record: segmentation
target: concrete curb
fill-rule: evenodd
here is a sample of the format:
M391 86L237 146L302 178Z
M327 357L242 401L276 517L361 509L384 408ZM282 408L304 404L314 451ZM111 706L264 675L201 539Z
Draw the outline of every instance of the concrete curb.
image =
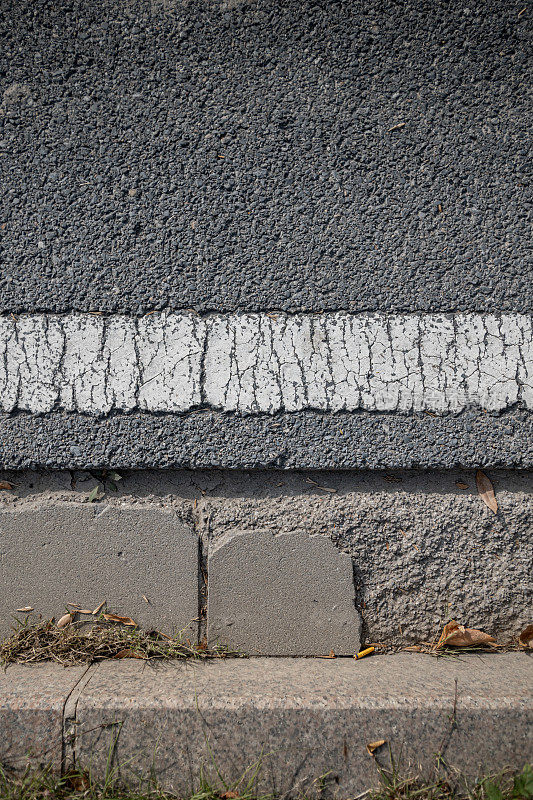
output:
M231 784L250 766L261 761L257 790L291 794L318 794L323 774L330 794L344 798L359 793L378 781L376 765L366 751L366 743L385 738L399 764L430 772L440 750L450 771L457 769L473 778L485 769L492 771L508 766L519 768L533 757L533 686L531 664L526 654L510 653L439 660L412 654L373 657L363 661L277 658L261 658L192 664L149 665L137 661L105 662L90 668L65 669L51 664L29 667L13 666L0 676L0 763L21 767L25 754L32 763L53 763L57 769L74 761L102 777L110 752L116 773L126 780L154 774L166 789L182 794L198 787L202 771L218 784L217 771ZM456 679L457 683L457 714L452 726ZM386 766L387 752L377 758Z

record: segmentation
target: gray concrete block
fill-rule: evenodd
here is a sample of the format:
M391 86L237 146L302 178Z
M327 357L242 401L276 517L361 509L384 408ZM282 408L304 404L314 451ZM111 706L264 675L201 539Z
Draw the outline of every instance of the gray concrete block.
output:
M354 797L378 782L377 766L367 753L366 743L385 738L403 769L412 766L430 774L435 765L435 754L443 744L446 763L474 779L483 770L494 772L508 765L520 769L532 754L533 709L530 660L525 654L514 653L446 660L411 654L375 657L356 662L351 659L266 659L232 660L195 665L174 664L151 668L138 662L103 662L79 697L76 713L76 754L80 767L90 763L95 775L104 775L110 745L115 741L113 766L121 778L132 781L140 774L148 777L152 768L162 786L182 797L199 786L201 770L218 786L214 763L228 782L236 781L248 767L261 760L257 790L279 796L310 796L320 791L320 776L328 773L328 796ZM458 678L457 725L451 733L450 720ZM387 751L377 757L386 764Z
M78 603L82 608L94 609L104 598L112 612L132 616L142 627L156 627L166 632L177 631L189 625L198 615L198 542L195 533L173 512L151 506L52 503L34 504L28 503L0 511L0 631L5 634L9 630L15 608L30 606L45 617L62 615L66 603Z
M61 766L62 748L63 710L70 694L87 671L87 666L64 668L56 664L46 663L31 666L18 664L8 666L7 670L0 669L0 765L15 769L24 769L28 763L50 766L58 772Z
M327 654L332 649L339 655L351 654L359 648L361 620L360 614L356 611L352 561L349 556L339 551L328 538L298 533L275 535L270 531L254 531L247 533L231 533L210 545L208 565L208 637L210 641L225 643L251 654L276 655L312 655Z

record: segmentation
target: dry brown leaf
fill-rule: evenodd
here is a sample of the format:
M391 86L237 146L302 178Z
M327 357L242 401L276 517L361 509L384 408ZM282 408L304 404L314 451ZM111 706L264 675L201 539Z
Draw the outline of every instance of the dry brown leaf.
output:
M71 613L67 613L60 618L57 623L57 627L59 628L63 628L70 624L71 623L73 619L73 615Z
M103 615L103 616L106 621L115 622L123 624L127 626L131 626L136 627L135 621L129 617L117 615L112 613L108 613Z
M375 750L382 746L386 743L386 740L376 740L376 741L369 743L366 745L367 751L369 755L373 756Z
M239 794L233 791L228 791L226 792L220 796L222 800L234 800L234 799L239 797Z
M99 614L106 602L104 599L93 611L92 614L95 615Z
M81 792L86 790L90 788L90 778L88 773L79 773L81 774L72 775L68 776L67 781L69 785L73 790L77 792Z
M88 615L92 615L94 613L90 610L86 609L81 609L77 608L75 609L76 613Z
M529 649L533 649L533 624L529 624L521 633L519 637L519 641L520 645L524 647Z
M476 483L479 495L485 504L496 514L498 510L498 506L493 486L487 475L480 470L476 471Z
M327 659L332 659L336 658L336 656L333 650L330 650L329 654L326 656L318 656L318 658Z
M13 489L13 485L7 481L0 481L0 490L9 490Z
M453 620L444 626L442 633L434 649L436 650L444 646L465 647L492 643L496 640L490 635L479 630L466 628Z
M22 613L28 613L34 610L33 607L29 606L25 606L27 607L24 607L16 609L17 612Z
M124 649L115 654L114 658L116 659L131 658L145 660L145 656L133 650L129 649Z
M456 481L455 484L458 488L463 489L468 489L469 487L469 485L461 481Z

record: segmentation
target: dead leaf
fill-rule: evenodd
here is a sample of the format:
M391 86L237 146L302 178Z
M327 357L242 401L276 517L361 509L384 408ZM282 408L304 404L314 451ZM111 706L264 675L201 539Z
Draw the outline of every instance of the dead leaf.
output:
M13 489L13 484L12 484L7 481L0 481L0 490L9 490Z
M22 613L28 613L34 610L34 608L30 606L25 606L27 607L24 607L16 609L17 612Z
M318 658L327 659L332 659L336 658L336 656L333 650L330 650L329 654L326 656L318 656Z
M104 599L93 611L92 614L95 615L99 614L106 602Z
M101 486L98 483L91 491L89 494L88 499L89 502L93 502L102 498L105 494Z
M369 755L373 756L375 750L382 746L386 743L386 740L377 740L375 741L367 744L366 747L369 754Z
M73 615L71 613L67 613L60 618L57 623L57 627L59 628L63 628L70 624L71 623L73 619Z
M136 627L137 625L134 620L129 617L117 615L112 613L108 613L103 615L103 616L106 621L115 622L123 624L127 626L131 626Z
M444 626L442 633L434 649L436 650L444 646L465 647L492 643L496 640L490 635L479 630L467 628L458 624L456 621L452 620Z
M496 514L498 510L498 506L493 486L487 475L480 470L476 471L476 483L479 495L485 504Z
M239 794L233 791L228 791L221 795L220 794L221 800L234 800L234 799L239 797Z
M73 790L77 792L81 792L86 790L90 788L90 778L87 772L68 776L67 781L69 785Z
M92 615L94 613L90 610L86 609L81 609L77 608L75 609L76 613L88 615Z
M133 650L129 649L124 649L115 654L114 659L132 658L137 659L146 660L146 657L139 653Z
M529 649L533 649L533 624L529 624L521 633L519 637L519 641L520 645L524 647Z
M455 484L458 488L463 489L468 489L469 487L469 485L461 481L456 481Z
M388 132L393 132L391 131L397 130L403 128L406 124L406 122L402 122L395 125L388 129Z

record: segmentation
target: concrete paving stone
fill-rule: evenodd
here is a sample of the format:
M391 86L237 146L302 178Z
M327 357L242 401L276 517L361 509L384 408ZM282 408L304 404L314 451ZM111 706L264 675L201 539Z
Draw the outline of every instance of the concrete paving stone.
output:
M445 763L473 778L487 770L492 773L506 766L521 768L533 755L533 708L531 658L521 653L439 659L413 654L374 657L361 660L271 659L232 660L194 665L176 664L154 667L136 662L102 662L81 694L76 709L76 754L80 767L90 763L95 774L103 776L110 746L114 744L112 765L126 781L153 771L163 786L182 796L199 786L201 769L218 785L214 764L228 782L236 781L247 768L261 760L257 790L295 796L319 794L319 777L328 772L326 795L351 798L378 782L377 766L366 750L366 743L386 738L401 768L413 767L430 774L435 765L435 754L444 742ZM457 679L457 725L449 732ZM386 766L387 749L377 756Z
M32 665L11 665L0 671L0 765L22 770L28 763L50 765L56 770L60 770L62 755L62 740L63 710L68 697L87 671L87 666L64 668L51 663Z
M360 613L356 611L352 558L338 550L328 538L298 533L276 535L271 531L238 532L234 530L210 545L208 563L208 638L211 643L220 642L254 655L326 655L332 649L339 655L352 654L359 649L361 621Z
M83 609L93 609L103 600L107 600L108 610L133 617L142 627L156 627L166 632L174 632L186 627L198 616L198 540L193 530L174 512L152 507L127 505L109 506L102 504L32 503L0 511L0 628L3 634L8 633L16 608L30 606L45 617L62 615L66 603L77 603ZM197 631L195 622L190 630Z

